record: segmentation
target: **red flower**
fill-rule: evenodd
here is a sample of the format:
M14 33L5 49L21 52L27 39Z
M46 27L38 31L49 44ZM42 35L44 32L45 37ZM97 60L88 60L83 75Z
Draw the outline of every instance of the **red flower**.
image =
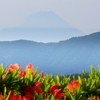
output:
M92 87L96 88L96 85L95 85Z
M84 100L88 100L85 96L84 99Z
M51 86L49 91L51 94L52 92L55 97L55 99L67 98L66 97L66 96L63 92L62 94L62 89L57 89L58 87L58 83L54 84L56 85Z
M41 83L38 81L34 84L33 91L39 93L37 94L41 94L43 92L41 87Z
M54 84L56 85L51 86L49 92L54 92L54 90L58 88L58 83Z
M43 93L42 92L41 83L40 82L36 82L33 86L31 85L26 86L28 87L23 87L24 92L24 96L23 97L27 99L25 100L31 100L29 99L33 100L35 99L33 99L35 95L35 91L36 92L39 94Z
M44 72L42 72L39 74L43 77L44 76Z
M10 100L23 100L21 95L20 94L16 96L14 95L14 91L12 90L11 89Z
M41 82L37 81L33 86L41 86Z
M92 100L100 100L100 98L99 98L95 96L94 97L93 95Z
M54 93L55 99L67 98L65 97L67 96L63 93L61 93L62 91L62 89L55 89Z
M33 100L35 99L31 99L30 96L28 98L28 94L27 92L27 96L23 96L20 94L16 96L14 95L14 91L12 89L11 93L10 98L9 100L31 100L29 99Z
M24 97L23 95L23 100L34 100L34 94L28 91L26 91Z
M26 71L28 69L32 69L33 65L31 63L26 66Z
M77 82L73 81L69 83L68 83L67 87L70 92L72 92L76 89L78 89L79 85L80 84L76 81Z
M55 89L54 94L54 96L58 96L56 95L62 91L62 89Z
M27 98L33 99L34 95L33 87L30 85L23 87L24 93L24 98L26 98L29 99Z
M57 99L61 99L62 98L66 99L66 95L64 93L60 93L58 94L57 94L55 98Z
M22 78L23 77L25 76L25 71L23 71L21 70L19 74Z
M93 95L92 100L97 100L97 98L98 97L94 96Z

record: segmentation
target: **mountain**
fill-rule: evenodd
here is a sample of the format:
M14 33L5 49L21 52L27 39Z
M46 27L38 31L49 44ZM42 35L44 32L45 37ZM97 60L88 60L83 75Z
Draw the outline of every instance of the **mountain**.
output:
M24 27L22 26L26 27L30 27L41 28L75 28L63 19L53 12L51 11L46 11L48 12L44 11L40 11L38 12L34 13L36 14L30 15L31 16L27 17L26 22L21 26Z
M64 20L54 13L50 11L49 12L45 12L41 11L39 12L38 12L28 17L27 18L25 22L26 23L24 23L18 27L16 27L6 28L0 31L0 41L9 41L21 39L29 40L34 41L47 43L48 42L59 42L59 41L68 39L72 37L81 36L86 35L74 27L72 26Z
M10 41L6 41L0 42L0 63L3 63L4 65L9 64L13 64L17 63L21 65L23 68L24 70L25 65L27 65L29 63L33 63L33 64L35 68L37 67L39 68L39 72L43 71L46 73L51 74L49 73L57 74L59 74L58 73L67 75L68 74L74 74L81 73L82 70L84 70L87 72L89 72L89 66L92 65L97 68L98 65L100 65L100 32L98 32L92 34L80 37L75 37L68 40L58 42L58 43L40 43L32 41L22 40Z

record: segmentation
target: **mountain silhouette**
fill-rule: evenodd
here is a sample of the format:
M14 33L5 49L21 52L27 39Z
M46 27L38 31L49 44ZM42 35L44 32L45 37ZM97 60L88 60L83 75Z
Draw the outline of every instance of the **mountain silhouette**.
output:
M64 20L54 13L50 11L49 12L45 12L41 11L36 13L32 15L31 15L26 19L25 23L24 23L18 27L16 27L6 28L0 31L0 39L1 41L5 41L8 40L8 41L21 39L30 40L34 41L47 43L48 42L59 42L59 41L68 39L72 37L81 36L86 35L80 31L72 26Z
M17 63L21 65L24 70L26 65L29 63L33 63L33 64L35 68L37 67L39 68L39 72L43 71L46 73L51 74L49 73L58 74L64 74L64 75L81 73L82 70L84 70L87 72L89 72L89 66L92 65L97 68L98 65L100 65L100 32L96 32L89 35L79 37L75 37L68 39L70 40L61 41L57 43L40 43L32 41L24 40L8 41L4 41L0 42L0 63L3 63L4 65L9 64L13 64Z
M21 26L24 27L22 26L26 27L30 27L43 28L75 28L67 22L56 14L54 12L50 11L44 12L46 11L40 11L38 12L34 13L36 14L31 15L28 17L27 18L26 22Z

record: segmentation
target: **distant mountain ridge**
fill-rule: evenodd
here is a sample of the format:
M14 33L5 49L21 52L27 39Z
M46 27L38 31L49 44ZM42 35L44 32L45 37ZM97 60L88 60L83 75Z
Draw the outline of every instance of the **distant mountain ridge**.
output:
M72 37L81 36L86 35L68 23L57 15L55 13L51 12L46 12L40 11L42 12L38 12L32 15L27 18L25 23L24 23L18 27L16 27L6 28L0 31L0 40L3 41L7 41L5 40L9 41L21 39L30 40L40 42L46 43L49 42L59 42L59 41L68 39Z
M27 65L29 63L33 63L34 66L39 68L39 72L43 71L46 73L51 74L49 73L57 74L59 74L58 73L67 75L68 74L72 74L81 73L82 70L89 71L89 66L92 65L96 68L99 64L100 66L100 32L97 32L92 34L80 37L75 37L68 40L57 42L59 43L40 43L32 41L23 40L11 41L4 41L0 42L0 63L3 63L4 65L9 64L19 63L23 68L24 70L25 65Z

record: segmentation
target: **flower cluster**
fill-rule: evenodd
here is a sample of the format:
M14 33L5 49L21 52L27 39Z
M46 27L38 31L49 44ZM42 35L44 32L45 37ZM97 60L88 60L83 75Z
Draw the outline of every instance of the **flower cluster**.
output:
M72 81L69 75L69 77L62 75L55 76L51 74L50 75L46 74L43 73L45 72L38 73L38 69L34 69L32 64L31 63L26 66L25 70L22 70L21 66L18 64L10 65L6 68L3 68L3 65L0 65L0 100L100 100L100 69L99 67L97 71L92 67L91 66L90 73L87 74L85 71L83 72L86 77L84 78L80 76L76 79L74 77Z

